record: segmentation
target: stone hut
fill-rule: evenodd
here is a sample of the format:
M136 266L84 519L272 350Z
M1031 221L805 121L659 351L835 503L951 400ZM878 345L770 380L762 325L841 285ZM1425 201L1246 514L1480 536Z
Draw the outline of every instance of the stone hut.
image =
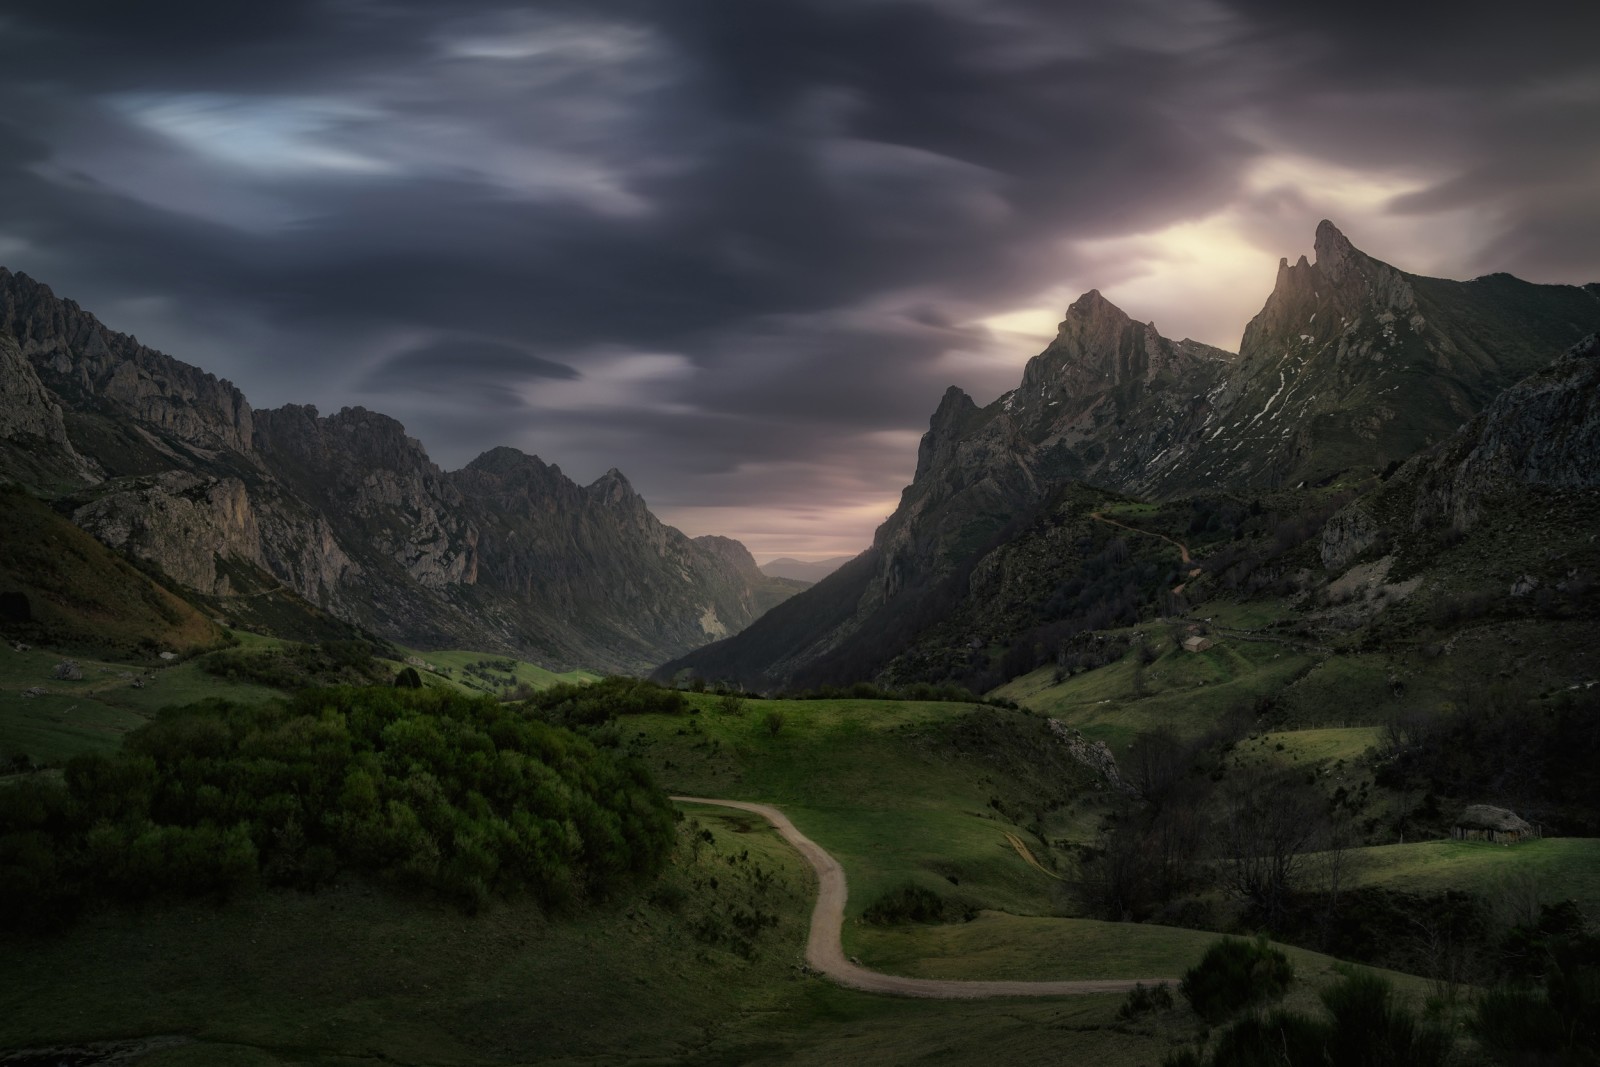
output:
M1182 646L1185 651L1193 653L1203 652L1213 647L1213 642L1209 637L1194 635L1183 639Z
M1509 810L1488 805L1471 805L1465 809L1455 821L1451 834L1454 840L1478 840L1507 845L1538 838L1540 834L1536 828Z

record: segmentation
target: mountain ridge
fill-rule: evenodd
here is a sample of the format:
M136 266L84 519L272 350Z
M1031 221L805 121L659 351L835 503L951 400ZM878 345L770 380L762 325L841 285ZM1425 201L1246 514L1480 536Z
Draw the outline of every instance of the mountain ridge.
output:
M1075 522L1082 509L1057 513L1055 496L1074 483L1115 494L1164 500L1202 489L1266 491L1372 476L1445 439L1502 393L1600 324L1600 286L1541 286L1499 274L1461 283L1409 274L1361 252L1334 224L1324 219L1315 230L1314 261L1281 259L1271 294L1245 329L1238 354L1164 337L1091 290L1071 304L1054 340L1026 364L1020 385L982 408L955 386L945 392L919 445L916 473L865 555L741 634L664 665L661 674L697 671L758 686L837 684L877 674L939 616L976 595L974 578L995 571L983 559L1038 523ZM879 641L875 660L842 651L854 635L887 627L899 635Z
M0 412L0 474L55 498L57 508L106 544L169 575L217 613L240 625L270 625L250 613L253 599L285 587L314 607L384 637L427 648L453 645L519 653L555 666L635 671L739 629L798 587L760 574L743 545L693 539L659 522L616 467L582 487L553 466L509 448L490 449L457 471L443 471L396 419L356 406L326 416L308 404L256 410L232 383L138 343L28 276L0 268Z

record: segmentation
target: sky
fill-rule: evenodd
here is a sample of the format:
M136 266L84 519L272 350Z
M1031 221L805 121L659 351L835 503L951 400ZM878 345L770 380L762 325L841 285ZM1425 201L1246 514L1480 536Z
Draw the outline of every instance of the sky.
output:
M1234 0L602 0L500 4L468 0L145 0L9 0L0 10L0 264L29 273L144 342L235 382L257 407L359 405L398 417L446 470L504 443L538 455L584 483L617 466L660 516L689 533L737 536L760 558L847 555L865 547L914 471L917 442L945 387L956 383L984 404L1013 386L1073 298L1092 287L1164 333L1232 348L1271 288L1278 258L1308 254L1317 220L1331 217L1359 248L1412 272L1463 278L1503 269L1537 282L1600 281L1600 3Z

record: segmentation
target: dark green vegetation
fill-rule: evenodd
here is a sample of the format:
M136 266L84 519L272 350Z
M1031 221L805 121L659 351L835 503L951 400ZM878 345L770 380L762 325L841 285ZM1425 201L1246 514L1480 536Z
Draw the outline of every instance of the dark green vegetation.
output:
M295 643L215 652L199 660L200 667L208 673L231 682L246 682L286 691L322 686L379 684L390 679L392 671L376 657L389 651L365 641L337 641L318 644ZM418 677L412 688L422 688Z
M531 713L548 722L563 726L594 726L609 722L621 715L657 714L672 715L685 713L690 705L682 694L637 679L615 676L588 684L561 683L529 698L526 705Z
M1280 999L1287 993L1293 980L1293 967L1283 952L1273 948L1263 938L1256 941L1224 939L1211 946L1198 964L1186 972L1179 989L1198 1016L1214 1025L1248 1007Z
M1187 1050L1165 1059L1165 1067L1335 1067L1443 1067L1452 1060L1452 1040L1442 1028L1417 1021L1415 1014L1396 1001L1389 982L1371 972L1353 971L1321 991L1324 1017L1283 1010L1240 1018L1218 1035L1208 1055Z
M609 895L628 879L650 877L662 867L671 838L672 812L641 767L494 702L445 693L348 688L306 691L289 701L251 707L216 703L173 709L127 737L122 753L78 756L67 763L63 782L37 777L0 791L0 851L8 923L25 928L62 921L87 903L195 896L229 897L257 883L315 889L346 868L446 898L473 912L494 896L529 895L549 905Z

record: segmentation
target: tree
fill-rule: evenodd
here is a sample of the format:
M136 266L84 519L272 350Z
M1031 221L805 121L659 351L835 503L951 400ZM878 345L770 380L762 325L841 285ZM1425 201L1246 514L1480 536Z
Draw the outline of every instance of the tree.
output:
M1324 829L1325 815L1316 793L1294 771L1250 767L1235 774L1219 793L1220 813L1218 827L1226 884L1247 899L1269 921L1277 919L1303 868L1307 854Z

